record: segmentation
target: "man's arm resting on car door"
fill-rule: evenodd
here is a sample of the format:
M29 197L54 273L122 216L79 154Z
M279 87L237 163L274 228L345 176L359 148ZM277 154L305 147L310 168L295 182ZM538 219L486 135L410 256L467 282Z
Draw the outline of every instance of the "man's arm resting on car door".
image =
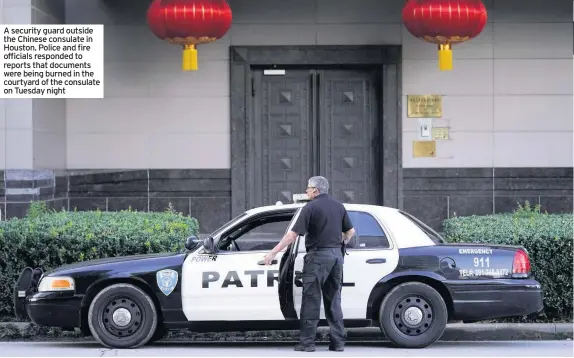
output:
M355 233L355 230L349 216L348 217L348 213L345 209L344 217L343 215L342 232L343 230L342 237L342 241L345 245L348 243Z
M268 266L278 253L295 241L298 236L303 235L307 232L307 228L309 223L310 215L309 210L307 206L304 206L296 222L290 231L288 231L278 244L265 256L264 261Z

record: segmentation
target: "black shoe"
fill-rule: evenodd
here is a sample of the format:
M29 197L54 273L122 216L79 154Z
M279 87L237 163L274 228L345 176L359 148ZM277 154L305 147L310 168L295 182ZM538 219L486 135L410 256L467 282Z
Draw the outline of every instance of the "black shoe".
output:
M307 346L299 344L294 347L295 352L296 351L313 352L315 351L315 347L313 346Z
M329 350L331 351L342 352L344 351L344 347L342 346L329 346Z

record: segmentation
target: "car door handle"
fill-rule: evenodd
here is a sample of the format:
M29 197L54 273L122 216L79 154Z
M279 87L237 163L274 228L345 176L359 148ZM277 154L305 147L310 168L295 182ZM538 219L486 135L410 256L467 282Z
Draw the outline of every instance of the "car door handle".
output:
M258 265L265 265L265 264L264 260L262 260L258 262ZM272 259L271 264L273 264L273 265L278 263L278 261L277 260L273 260Z
M371 264L379 264L386 263L386 259L384 258L377 258L375 259L370 259L366 260L366 263Z

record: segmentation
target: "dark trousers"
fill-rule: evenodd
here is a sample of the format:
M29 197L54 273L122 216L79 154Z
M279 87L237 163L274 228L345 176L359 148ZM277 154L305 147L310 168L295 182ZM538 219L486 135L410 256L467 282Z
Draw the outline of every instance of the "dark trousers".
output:
M305 255L302 276L303 285L300 324L300 343L304 345L314 345L318 323L320 316L321 296L324 304L325 315L330 328L330 340L331 346L339 347L344 345L345 335L341 305L341 292L343 277L343 256L340 248L335 249L324 249L312 250Z

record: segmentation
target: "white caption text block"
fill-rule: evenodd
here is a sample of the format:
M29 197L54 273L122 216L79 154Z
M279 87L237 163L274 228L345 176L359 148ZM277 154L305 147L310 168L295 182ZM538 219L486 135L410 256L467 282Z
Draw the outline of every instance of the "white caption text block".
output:
M0 25L0 55L2 59L2 67L0 71L0 92L1 98L104 98L104 36L103 25Z

